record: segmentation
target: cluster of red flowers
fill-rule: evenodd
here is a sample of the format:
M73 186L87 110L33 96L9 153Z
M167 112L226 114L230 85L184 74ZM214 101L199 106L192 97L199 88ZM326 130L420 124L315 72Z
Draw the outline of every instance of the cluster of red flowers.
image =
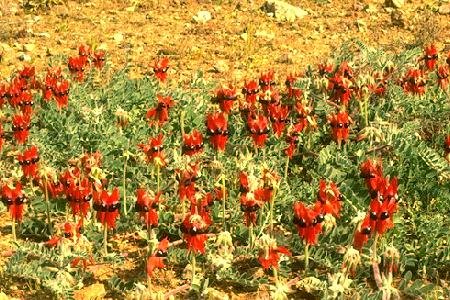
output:
M277 175L266 170L262 174L261 178L257 178L252 174L242 171L239 174L240 194L240 202L241 210L244 214L244 220L247 227L251 224L256 225L257 212L264 204L270 201L273 195L273 183L270 181L279 179Z
M438 87L446 91L449 85L450 63L450 52L445 65L438 65L439 61L439 54L437 48L434 44L432 44L424 48L424 55L419 59L425 63L418 68L409 69L400 81L400 84L405 92L406 92L418 95L423 95L426 91L427 79L431 72L434 70L436 74Z
M331 92L330 99L338 104L342 104L344 106L348 106L350 100L352 96L352 89L353 81L352 83L353 75L353 71L352 69L345 60L339 67L333 76L328 79L328 88Z
M102 50L93 51L88 45L83 44L78 47L78 56L70 57L68 59L68 66L69 70L77 81L83 81L85 68L92 64L99 69L103 68L105 60L105 52Z
M156 164L161 166L165 166L166 162L165 153L163 152L164 148L163 141L164 136L161 134L157 135L159 136L153 138L149 138L147 144L139 144L138 147L143 151L146 156L147 162Z
M169 119L169 108L173 107L175 104L171 97L169 96L165 96L158 95L157 97L158 101L156 107L153 108L148 110L146 116L150 121L150 125L153 125L155 122L155 120L159 127L160 126L164 125Z
M393 214L397 211L398 193L398 183L396 177L389 179L383 176L382 165L380 161L375 161L367 160L360 166L361 175L364 179L370 195L371 200L368 213L356 231L354 238L354 247L360 250L368 240L371 234L375 233L381 235L394 226L393 219Z
M330 124L332 131L332 136L333 140L337 142L338 145L341 145L342 142L347 142L349 135L351 120L348 114L349 113L345 111L341 111L328 117L328 120Z
M22 189L22 184L18 181L13 188L8 184L4 184L1 191L2 193L2 201L9 211L12 219L15 221L21 222L23 217L23 213L24 205L27 199Z
M158 226L158 206L160 201L160 197L163 192L159 192L155 195L151 195L144 190L140 188L136 190L137 199L135 206L135 211L139 212L140 216L144 221L147 226Z
M155 76L159 81L164 82L166 81L167 77L167 72L169 68L169 60L167 57L163 57L161 58L157 58L154 63L153 67L153 71Z
M326 214L329 214L338 219L341 208L342 195L334 182L327 183L325 180L320 180L319 185L319 190L316 202L315 202L314 206L310 207L301 202L296 202L293 207L294 213L294 223L297 227L298 233L300 235L307 245L316 245L318 237L322 230L322 223Z
M38 174L37 174L39 158L38 150L36 146L33 146L28 149L24 150L24 152L23 153L18 155L17 159L18 159L20 165L21 165L24 176L31 178L36 178Z
M68 80L63 78L61 68L57 67L49 68L46 75L45 80L45 85L43 89L43 95L44 100L49 101L54 98L59 109L67 107L68 104L70 84Z

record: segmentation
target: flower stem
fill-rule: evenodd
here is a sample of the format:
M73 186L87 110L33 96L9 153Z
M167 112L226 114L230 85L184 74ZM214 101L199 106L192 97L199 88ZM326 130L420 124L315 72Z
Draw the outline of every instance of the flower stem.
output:
M365 124L366 126L370 125L368 123L368 107L369 99L367 96L364 102L365 108Z
M383 286L378 263L377 252L377 246L379 237L379 233L375 233L374 241L372 245L372 254L371 261L374 274L374 279L378 288L381 289Z
M269 223L269 227L270 235L273 235L273 224L274 206L274 202L277 191L277 187L274 187L272 191L272 193L269 204L269 212L270 216Z
M274 279L276 284L277 282L278 284L278 272L276 268L274 267L272 267Z
M254 223L250 222L249 229L249 235L248 237L249 241L248 242L250 251L253 247L253 234L254 236L253 228L253 224Z
M103 235L104 233L103 240L103 246L104 254L107 255L108 253L107 247L107 243L108 227L106 221L105 221L103 225L104 226L104 230Z
M12 219L12 231L13 241L16 242L16 222L14 216Z
M289 156L286 156L286 160L284 172L284 177L285 181L287 181L288 173L289 164L290 160Z
M185 110L181 111L180 118L180 128L182 136L182 138L183 138L185 134L184 125L185 115L185 111L183 111Z
M157 193L161 192L160 191L160 164L158 163L156 164L157 178Z
M127 206L126 189L126 171L128 159L128 155L126 155L123 169L123 194L124 204L123 202L124 210L124 215L127 216Z
M225 178L225 174L223 174L222 177L222 201L223 219L223 231L226 231L226 201Z
M148 245L148 249L149 253L148 253L150 256L153 251L153 233L151 224L148 224L147 222L147 231Z
M50 207L49 197L48 194L47 178L45 175L44 183L45 201L46 205L47 223L49 234L52 235L53 233L51 218Z
M305 247L305 254L304 252L305 258L305 272L307 272L309 268L309 244L306 244Z
M192 264L191 262L192 269L192 273L191 286L195 281L196 265L196 259L195 252L192 252Z

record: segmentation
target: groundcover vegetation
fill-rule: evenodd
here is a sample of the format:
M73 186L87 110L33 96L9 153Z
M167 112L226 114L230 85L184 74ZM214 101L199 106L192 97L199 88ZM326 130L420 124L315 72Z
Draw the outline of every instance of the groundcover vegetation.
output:
M158 57L141 79L129 79L127 67L114 73L108 69L108 54L81 44L78 56L53 58L48 69L38 73L30 65L5 78L0 86L1 114L1 139L2 235L10 240L10 250L3 252L2 288L7 294L11 285L19 286L28 295L47 295L53 298L77 298L77 291L101 282L104 288L96 296L137 299L202 298L213 299L270 297L274 299L335 298L387 299L410 298L447 299L449 295L448 281L450 262L449 235L450 139L449 80L450 56L432 46L391 54L353 41L348 43L332 58L298 73L276 74L269 70L245 81L222 85L205 80L199 71L189 82L178 82L171 75L170 57ZM108 276L99 276L99 266L107 270Z

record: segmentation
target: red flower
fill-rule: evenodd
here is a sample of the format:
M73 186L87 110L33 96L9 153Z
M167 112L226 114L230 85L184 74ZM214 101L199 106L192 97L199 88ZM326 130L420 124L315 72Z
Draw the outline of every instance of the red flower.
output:
M376 197L379 189L380 185L384 184L384 181L381 161L372 161L368 159L360 165L360 176L365 179L366 185L372 198Z
M7 100L8 96L8 87L5 83L1 83L0 86L0 107L1 109Z
M27 139L29 135L29 131L31 127L31 123L30 125L31 120L29 115L19 113L21 114L14 115L12 118L12 126L13 136L17 143L20 144L24 144Z
M153 68L154 75L156 76L159 81L164 82L167 78L167 71L169 67L168 65L169 63L169 59L166 57L162 57L164 58L157 58L154 63Z
M433 44L431 44L424 49L424 54L423 59L428 70L430 70L434 69L438 60L438 52L436 46Z
M80 57L85 57L86 59L91 55L92 51L90 47L88 45L84 44L80 44L78 49L78 53Z
M378 96L383 96L386 94L388 82L387 80L387 76L382 74L379 72L375 72L373 75L374 83L368 85L369 90L373 93Z
M47 186L46 188L50 198L56 198L64 192L64 185L59 181L58 180L54 181L50 178L46 177L48 178L43 180L42 179L41 177L40 186L42 191L45 192L45 182Z
M69 57L68 60L68 67L70 72L75 76L76 80L81 81L83 80L84 76L84 70L87 63L87 57L83 56L78 56L74 57Z
M273 105L280 105L281 96L280 95L278 91L272 87L271 87L263 91L262 91L258 99L259 103L261 103L263 111L266 113L268 112L268 106Z
M66 198L68 202L74 216L77 215L81 216L83 219L87 214L90 207L90 201L93 195L93 190L92 185L89 181L87 177L78 182L71 182L66 191Z
M347 61L345 61L341 63L337 72L340 76L342 76L347 79L351 80L353 77L353 71L351 67L349 66Z
M369 214L367 214L365 218L358 228L355 232L354 236L353 245L356 249L361 250L362 248L367 242L372 232L371 222Z
M12 80L12 81L10 85L6 96L9 98L9 104L14 108L19 106L21 102L21 97L22 95L27 89L26 81L25 80L18 77L17 77Z
M332 137L339 145L343 142L342 141L346 142L348 140L349 136L349 132L350 120L347 112L343 111L331 116L328 119L332 129Z
M237 98L236 93L236 89L230 86L229 88L222 88L216 91L216 95L214 99L213 97L213 102L217 102L218 103L220 108L224 113L229 114L235 101Z
M407 92L412 93L416 95L421 95L425 93L426 89L426 80L424 71L419 69L409 69L401 81L401 85L404 91Z
M5 204L9 211L12 219L21 222L23 217L23 212L24 204L26 201L26 197L23 192L21 183L17 182L14 189L10 188L7 184L2 187L2 202Z
M297 227L298 233L303 240L309 245L314 245L317 243L317 239L322 230L322 226L323 216L319 211L306 207L302 202L298 202L294 204L294 223Z
M260 208L262 204L261 202L256 200L255 198L256 198L254 194L250 192L245 192L241 195L240 200L240 206L241 210L244 214L244 221L246 226L249 226L251 224L256 225L257 216L257 212Z
M226 117L224 113L215 112L206 116L206 122L207 132L210 136L210 141L214 149L220 151L224 151L228 138L228 122Z
M115 223L118 216L119 216L120 202L119 203L120 196L118 188L116 186L110 194L105 190L98 192L94 191L93 196L94 194L94 203L93 207L97 212L97 220L109 228L115 228Z
M57 81L55 85L53 87L53 94L54 94L58 109L59 108L60 109L68 106L69 90L70 85L68 80L63 80L61 81Z
M393 228L394 224L393 223L393 214L395 213L397 206L396 200L394 199L387 200L381 201L378 199L372 199L370 205L370 220L371 228L379 234L383 234L389 229Z
M331 90L331 94L330 99L338 104L343 104L341 105L348 106L349 99L351 99L352 91L350 87L351 82L346 77L342 76L336 74L336 75L330 78L329 77L328 90Z
M322 214L330 214L337 218L339 217L340 210L342 205L342 199L343 197L339 190L334 182L332 182L327 185L326 181L321 179L319 183L319 187L318 198L316 204L315 210L320 212Z
M319 75L323 77L330 77L332 75L334 67L332 64L324 63L322 63L318 65L318 67Z
M187 199L192 202L196 201L195 200L195 191L196 193L195 183L198 177L199 173L199 169L197 164L191 164L187 169L182 171L178 170L177 171L179 175L179 186L178 190L179 196L181 201Z
M296 81L300 76L301 75L295 74L296 75L291 74L287 76L285 83L288 93L288 98L297 100L301 100L300 99L303 94L303 92L301 89L294 87L294 85Z
M158 226L158 213L157 209L159 204L159 199L162 192L157 193L156 195L152 197L146 193L145 189L137 189L136 191L137 199L135 207L135 210L140 213L141 218L143 218L147 226Z
M279 105L269 105L268 108L269 116L272 123L272 127L274 132L277 137L280 137L288 121L289 110L289 106Z
M18 98L18 104L20 107L21 112L24 114L31 115L32 111L32 107L34 104L33 98L31 93L28 91L23 91Z
M200 214L193 214L191 211L185 218L182 224L181 229L184 239L186 242L188 250L191 251L204 254L205 252L205 242L207 241L208 237L206 233L209 225Z
M3 145L5 141L4 136L5 136L3 128L3 126L0 122L0 152L2 149Z
M152 162L160 165L161 166L165 166L166 162L165 157L165 155L163 151L164 146L163 145L163 134L159 134L157 137L149 139L147 144L139 144L138 146L146 155L147 160L149 163Z
M240 192L244 193L249 191L249 189L248 174L246 172L242 171L239 174L239 180L240 188Z
M269 72L261 74L261 75L259 79L259 85L264 93L266 91L276 84L274 80L274 72L273 70L269 71Z
M169 108L173 107L174 106L174 102L170 96L162 97L164 96L158 95L157 94L158 102L158 103L156 107L152 109L148 110L146 115L147 119L157 119L159 125L161 125L165 123L169 120Z
M37 176L37 164L39 160L39 156L37 147L36 146L32 146L32 147L24 151L23 154L19 154L18 157L19 164L21 165L24 176L28 177L33 178Z
M53 67L55 68L48 68L47 73L45 79L45 85L43 89L43 96L44 100L49 101L52 97L52 96L57 84L57 81L62 78L61 71L62 70L58 67Z
M186 155L191 156L199 153L203 151L203 137L200 131L199 131L195 129L189 134L184 134L183 139L182 153Z
M92 61L94 65L97 69L102 69L104 65L105 61L105 52L101 50L97 50L99 51L94 52L93 56Z
M438 84L439 87L443 90L447 90L447 89L449 85L449 75L450 77L449 67L447 66L439 66L437 70Z
M252 80L247 83L246 81L244 88L243 87L242 92L245 96L245 99L248 104L252 107L256 104L257 98L257 96L259 92L259 88L258 83L254 80Z
M256 147L264 147L269 133L268 120L265 116L261 114L257 115L252 114L248 116L247 121L247 127L251 134L251 136Z
M146 270L147 272L147 276L151 277L153 274L154 269L159 268L163 268L165 267L164 263L164 259L169 245L169 239L165 238L159 242L157 249L154 253L148 257L147 262Z
M448 162L450 162L450 135L447 135L444 142L444 147L445 157Z
M35 67L26 65L27 66L24 66L22 70L19 71L19 78L24 79L26 82L28 87L34 89L39 87L39 83L36 81L35 74Z
M261 251L258 260L261 265L264 269L268 269L271 267L275 268L273 269L278 269L278 263L280 258L279 254L283 254L289 256L291 256L291 252L285 247L281 246L275 246L277 247L272 247L268 249L268 253L265 252L267 251Z

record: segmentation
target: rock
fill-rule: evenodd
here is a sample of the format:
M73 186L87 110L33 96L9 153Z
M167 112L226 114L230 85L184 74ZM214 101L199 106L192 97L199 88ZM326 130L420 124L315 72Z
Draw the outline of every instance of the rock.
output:
M404 0L386 0L385 3L385 5L389 7L400 8L404 6L405 2Z
M124 39L124 37L122 33L118 32L119 33L115 33L113 36L113 40L118 44L122 43Z
M106 43L103 43L99 44L97 48L96 48L97 50L108 51L108 45Z
M240 34L240 38L245 41L249 40L248 39L248 35L245 31L244 33Z
M297 18L300 19L308 15L308 12L300 8L301 7L294 6L286 2L278 0L266 0L261 7L261 10L265 12L268 15L275 17L277 21L281 21L294 22Z
M393 26L396 26L401 28L405 28L407 25L407 23L403 12L399 10L393 10L391 13L391 21Z
M370 14L373 14L378 12L378 11L377 7L373 4L370 3L365 6L364 11Z
M355 22L355 24L358 28L359 32L365 32L367 28L367 25L364 20L360 19L357 19Z
M254 36L258 38L262 38L267 40L271 40L275 38L275 34L272 32L261 31L263 30L259 31L256 31L254 35Z
M229 67L225 60L219 60L214 64L213 69L214 71L218 73L224 73L228 71L229 71Z
M106 291L105 288L103 284L94 284L74 292L74 299L77 300L95 300L104 299L102 298L106 295Z
M34 52L35 48L36 50L36 45L34 44L28 43L30 44L24 44L23 47L23 51L26 52Z
M49 38L51 37L50 33L46 32L41 32L39 33L35 33L34 36L39 37L45 38Z
M438 9L439 14L446 15L446 14L450 14L450 3L446 4L442 4Z
M27 62L31 62L32 59L31 56L25 53L21 52L19 52L17 57L20 61Z
M210 12L208 11L198 11L196 15L192 17L194 18L193 19L196 23L200 23L202 24L207 22L211 20L212 18L212 16Z
M279 56L276 60L277 63L286 64L292 64L294 63L292 57L290 53L286 53L282 54L280 57Z
M68 6L64 5L57 5L53 7L52 6L52 10L58 17L62 18L66 18L69 14L69 10Z

